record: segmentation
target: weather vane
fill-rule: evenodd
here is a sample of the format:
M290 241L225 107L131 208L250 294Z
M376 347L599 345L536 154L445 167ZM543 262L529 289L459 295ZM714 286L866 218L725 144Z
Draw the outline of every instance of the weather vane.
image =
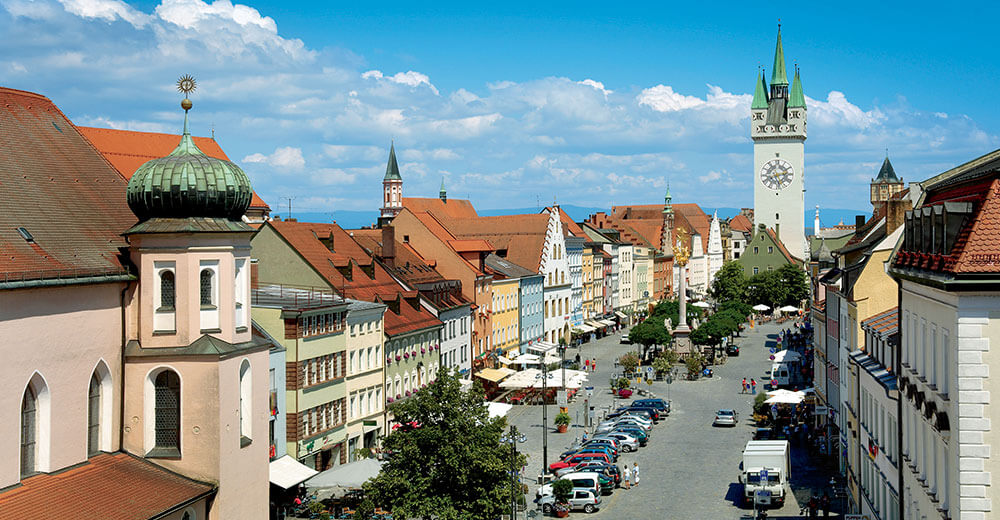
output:
M196 80L190 75L185 74L177 80L177 90L185 95L186 99L189 95L189 94L195 91L197 87Z

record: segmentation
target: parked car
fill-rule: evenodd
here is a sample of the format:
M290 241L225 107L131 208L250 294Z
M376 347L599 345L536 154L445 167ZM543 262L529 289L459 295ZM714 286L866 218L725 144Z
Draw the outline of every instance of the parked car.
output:
M617 394L619 398L626 399L630 398L633 394L632 390L627 388L623 388L618 391Z
M612 430L614 432L622 433L630 435L634 437L638 440L640 446L645 446L648 442L650 436L649 433L637 427L632 427L627 425L623 425Z
M600 476L598 472L590 471L572 471L570 472L564 472L560 478L571 481L574 489L590 490L596 494L600 492ZM552 494L552 483L541 486L536 492L536 497L540 497Z
M726 346L726 351L727 355L732 356L739 356L740 350L739 346L735 344L731 343Z
M645 414L638 412L633 413L629 412L612 420L619 422L622 421L630 421L638 423L651 428L654 425L654 421Z
M610 461L615 462L617 461L618 455L617 451L608 446L594 446L590 447L581 447L569 450L561 454L559 458L564 459L573 455L595 453L600 453L606 455Z
M644 398L633 401L632 406L647 407L651 407L656 409L662 413L660 414L669 414L671 409L670 402L660 398Z
M730 426L735 427L738 423L738 415L736 411L731 409L721 409L716 414L713 422L713 426Z
M624 344L631 345L632 343L631 339L627 336L629 335L625 333L623 333L620 340L620 344Z
M658 422L661 418L661 413L656 408L636 405L635 403L626 408L625 411L633 415L638 414L646 416L654 422Z
M585 449L595 447L605 447L609 448L613 450L613 454L617 457L621 451L619 443L614 439L591 439L586 442L582 447Z
M622 477L621 469L617 465L594 461L588 461L577 466L577 470L583 472L596 472L609 478L612 479L612 484L616 487L620 484Z
M575 466L587 460L601 460L605 462L612 462L606 453L593 452L591 453L585 453L575 454L549 465L549 471L555 471L561 468L571 466Z
M609 439L615 439L619 444L620 450L624 452L630 452L635 451L639 448L639 443L637 438L628 434L612 431L611 432L607 432L594 438L594 440Z
M569 500L569 505L572 510L582 510L588 514L596 511L601 503L601 497L600 495L588 490L575 489L572 496ZM555 497L550 494L536 498L534 501L542 507L543 513L547 514L551 513L555 502Z

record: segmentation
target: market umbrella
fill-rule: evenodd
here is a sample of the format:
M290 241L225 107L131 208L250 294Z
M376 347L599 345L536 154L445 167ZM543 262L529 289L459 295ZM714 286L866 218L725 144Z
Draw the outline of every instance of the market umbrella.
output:
M710 304L707 303L702 301L700 301L692 303L692 306L702 308L709 308Z
M778 394L768 398L764 402L767 404L799 404L804 400L804 396L798 395L794 393L787 394Z
M762 304L759 304L752 307L752 309L756 311L766 311L770 309L770 307L766 305Z
M787 313L792 312L796 312L799 310L796 306L786 305L777 310L781 311L779 312Z

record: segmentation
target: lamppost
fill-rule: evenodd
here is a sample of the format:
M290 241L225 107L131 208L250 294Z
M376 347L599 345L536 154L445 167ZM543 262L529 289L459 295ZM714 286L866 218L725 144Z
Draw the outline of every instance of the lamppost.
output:
M509 443L511 448L511 461L510 465L511 471L511 520L515 520L517 511L517 498L518 494L517 487L518 482L516 477L517 473L516 463L517 459L517 450L516 445L518 442L523 443L527 441L527 437L523 433L519 434L515 425L511 425L509 434L501 435L500 439L501 443Z
M547 403L546 399L547 391L547 365L545 362L543 353L542 364L541 362L543 380L542 383L542 408L543 456L543 462L542 475L544 475L548 468L547 459L547 431L548 427L547 416Z

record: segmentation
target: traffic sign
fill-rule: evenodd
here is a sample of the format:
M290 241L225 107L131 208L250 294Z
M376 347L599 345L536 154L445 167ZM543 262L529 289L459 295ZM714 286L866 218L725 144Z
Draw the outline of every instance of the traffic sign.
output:
M760 478L762 482L762 484L766 484L768 477L768 470L766 469L762 469L759 473Z
M593 396L594 387L592 386L586 386L585 389L587 397L589 398Z

